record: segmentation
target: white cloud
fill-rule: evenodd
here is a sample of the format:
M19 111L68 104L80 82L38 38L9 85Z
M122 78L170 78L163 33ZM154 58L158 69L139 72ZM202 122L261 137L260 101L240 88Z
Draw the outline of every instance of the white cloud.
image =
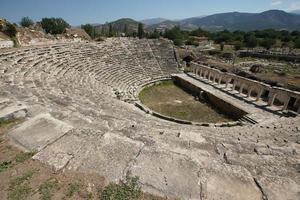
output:
M289 9L289 10L293 11L294 10L300 10L300 2L293 2L295 3L291 3Z
M277 6L282 4L282 1L278 0L272 0L271 5L272 6Z

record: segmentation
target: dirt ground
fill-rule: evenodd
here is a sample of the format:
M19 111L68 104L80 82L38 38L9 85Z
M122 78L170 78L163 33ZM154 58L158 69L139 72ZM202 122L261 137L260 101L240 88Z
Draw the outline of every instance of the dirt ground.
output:
M109 192L116 191L111 187L107 189L107 183L104 178L96 174L84 174L68 171L63 171L55 173L52 169L31 158L34 154L34 152L23 153L14 147L10 145L8 140L5 136L7 131L23 121L19 120L20 121L0 122L0 199L3 200L7 199L16 200L28 199L35 200L41 199L43 200L58 199L62 200L67 199L104 199L100 192L105 190ZM165 198L155 197L151 195L142 193L138 198L134 198L132 199L145 200L161 200ZM112 198L116 200L121 198Z

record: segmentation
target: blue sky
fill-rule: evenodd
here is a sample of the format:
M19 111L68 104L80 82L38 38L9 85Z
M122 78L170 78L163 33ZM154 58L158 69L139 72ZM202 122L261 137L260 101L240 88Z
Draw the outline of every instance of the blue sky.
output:
M138 20L149 18L162 17L170 19L181 19L185 18L212 14L224 12L238 11L243 12L259 12L271 9L280 9L288 11L300 9L300 0L0 0L0 18L5 18L13 22L19 22L21 17L28 16L36 21L41 19L43 17L61 17L73 25L79 25L85 23L103 23L125 17L132 18Z

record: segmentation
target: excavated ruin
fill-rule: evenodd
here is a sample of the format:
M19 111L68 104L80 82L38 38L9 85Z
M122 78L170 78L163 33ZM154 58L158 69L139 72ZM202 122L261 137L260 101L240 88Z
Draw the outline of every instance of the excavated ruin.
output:
M176 60L172 43L165 40L157 40L114 38L99 42L78 42L26 47L0 51L0 119L26 117L25 121L7 134L13 144L26 151L38 151L33 158L49 165L56 171L70 170L103 175L107 181L117 182L129 173L140 177L140 182L144 191L163 196L176 197L184 199L203 199L254 200L258 199L281 200L285 199L298 200L300 195L300 117L286 115L257 107L243 98L239 98L215 87L210 77L208 81L198 80L199 70L195 71L197 75L178 74L174 75L196 84L216 95L229 99L236 105L251 111L253 107L255 123L246 122L239 125L222 127L209 124L203 126L183 124L167 121L146 113L134 105L138 101L137 94L146 85L159 80L170 79L171 75L178 73Z

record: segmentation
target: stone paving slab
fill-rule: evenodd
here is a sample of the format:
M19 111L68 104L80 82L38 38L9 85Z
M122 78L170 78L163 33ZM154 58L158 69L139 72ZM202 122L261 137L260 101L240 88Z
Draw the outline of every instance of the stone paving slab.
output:
M54 118L49 114L42 114L30 119L22 124L17 128L9 132L8 136L12 141L16 145L27 151L39 151L49 144L53 142L62 136L73 128L73 127L61 121Z
M130 169L132 174L140 177L140 180L143 185L143 189L148 192L163 196L166 195L176 197L180 196L185 199L199 199L200 193L199 178L198 174L200 170L200 166L199 166L194 162L187 157L183 155L178 154L160 150L151 148L144 148L136 160L134 164Z
M56 170L66 169L92 173L97 173L105 177L107 181L113 182L117 182L125 177L127 168L129 165L136 157L143 146L142 142L132 140L126 137L116 134L108 132L103 134L94 132L87 136L82 131L70 132L62 138L60 140L49 146L37 154L34 158L50 165Z
M262 194L258 187L257 187L253 178L249 171L242 167L233 165L221 164L216 164L211 171L207 172L206 183L204 189L204 199L211 200L220 200L224 199L237 200L253 200L262 199Z

